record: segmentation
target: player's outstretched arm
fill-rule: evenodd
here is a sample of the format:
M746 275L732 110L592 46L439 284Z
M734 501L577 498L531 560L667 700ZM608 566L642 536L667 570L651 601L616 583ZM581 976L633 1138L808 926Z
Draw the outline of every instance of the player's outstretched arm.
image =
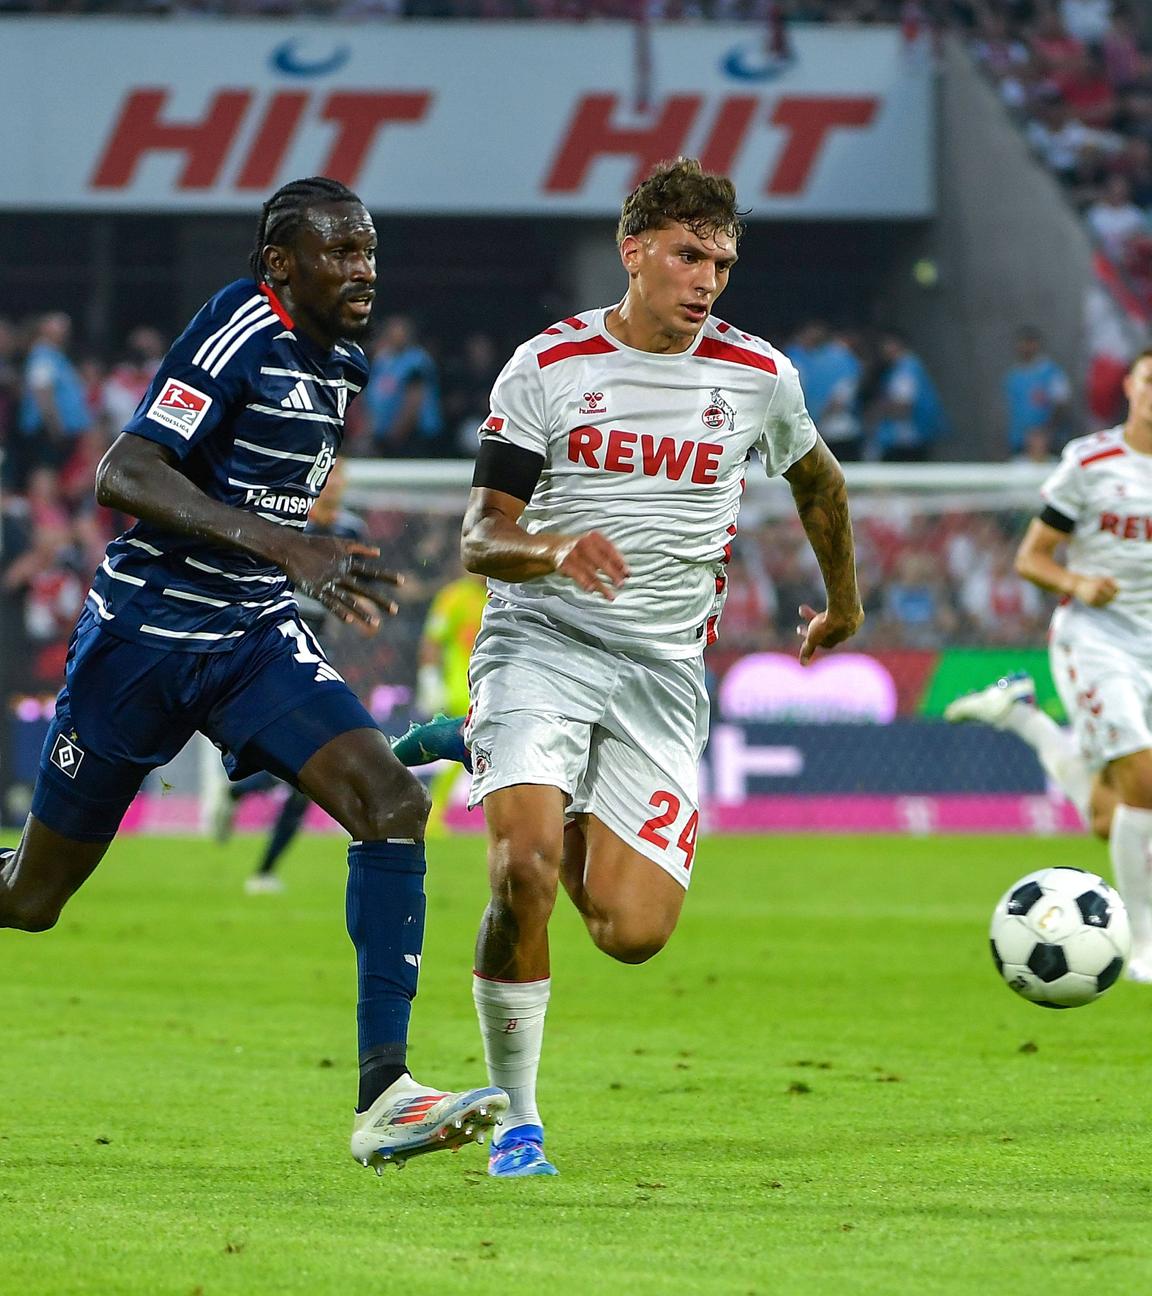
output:
M613 589L622 585L630 571L613 543L596 530L578 536L531 534L518 524L527 502L511 494L484 487L473 487L462 527L461 554L467 570L503 581L520 582L556 572L571 579L583 589L611 601L614 597Z
M1055 557L1057 549L1067 541L1068 535L1038 518L1033 518L1017 551L1015 567L1018 574L1048 592L1076 598L1091 607L1103 607L1113 600L1118 592L1117 583L1109 577L1090 576L1073 572Z
M854 635L865 618L858 593L852 529L844 477L839 464L819 436L814 447L785 472L798 513L821 570L826 590L827 608L821 612L804 604L799 610L806 623L797 629L804 637L799 660L806 666L818 648L831 648Z
M103 457L96 475L96 501L170 531L240 550L277 565L301 592L310 595L343 620L372 631L379 626L380 613L395 613L395 604L372 587L373 581L397 585L399 578L374 561L380 550L354 542L299 533L208 497L174 467L175 457L165 446L136 435L122 434Z

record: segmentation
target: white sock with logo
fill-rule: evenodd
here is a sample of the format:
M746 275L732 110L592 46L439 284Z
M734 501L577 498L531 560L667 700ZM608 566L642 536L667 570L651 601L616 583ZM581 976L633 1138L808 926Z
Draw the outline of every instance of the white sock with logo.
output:
M493 981L474 973L473 996L480 1026L490 1083L506 1091L511 1102L500 1137L508 1130L525 1125L542 1125L536 1102L536 1080L541 1055L545 1018L550 992L550 978L522 983Z
M1132 936L1132 956L1143 961L1152 958L1152 876L1149 869L1149 852L1152 847L1152 810L1119 804L1114 811L1109 842L1115 884L1127 908Z
M1046 773L1060 788L1076 808L1085 824L1090 825L1090 797L1093 777L1071 731L1060 726L1045 712L1032 705L1017 704L1010 708L1002 727L1018 736L1033 749Z

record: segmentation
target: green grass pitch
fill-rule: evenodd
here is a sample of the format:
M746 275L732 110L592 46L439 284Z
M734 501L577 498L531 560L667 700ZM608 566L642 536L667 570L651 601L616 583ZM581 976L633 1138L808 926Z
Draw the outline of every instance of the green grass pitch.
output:
M593 949L564 900L554 921L554 987L542 1077L542 1103L560 1179L489 1181L480 1149L426 1158L379 1180L347 1156L354 1069L353 958L343 927L343 846L335 837L301 840L287 860L285 896L246 898L240 890L257 842L242 838L223 849L195 840L123 839L52 932L38 937L0 931L0 1293L23 1296L410 1293L831 1296L846 1293L1138 1293L1152 1282L1152 1102L1148 1074L1152 989L1122 982L1095 1006L1048 1013L1015 998L994 974L985 939L992 904L1014 878L1050 862L1104 868L1105 852L1087 839L712 839L702 843L685 918L669 949L643 968L616 966ZM486 889L478 840L436 844L429 879L429 928L411 1059L417 1076L441 1085L482 1082L469 985L471 943Z

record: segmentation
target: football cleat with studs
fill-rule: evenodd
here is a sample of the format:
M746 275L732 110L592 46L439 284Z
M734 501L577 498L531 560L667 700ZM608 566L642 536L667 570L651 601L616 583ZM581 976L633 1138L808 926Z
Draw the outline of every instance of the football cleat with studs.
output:
M490 1152L488 1174L493 1177L557 1176L558 1171L545 1155L543 1148L543 1128L537 1125L524 1125L509 1130L498 1140L494 1140Z
M423 724L413 723L404 734L390 741L393 751L402 764L412 767L444 759L463 764L468 773L472 772L471 755L464 741L463 732L466 717L438 714L430 721Z
M483 1143L487 1132L499 1124L510 1103L508 1097L500 1088L488 1087L459 1092L445 1092L420 1085L406 1074L384 1091L367 1110L356 1115L351 1140L351 1154L357 1161L381 1174L386 1166L401 1168L413 1157L439 1151L457 1151L468 1143Z
M973 721L999 728L1003 727L1014 706L1019 705L1034 706L1036 694L1034 681L1028 673L1018 672L1001 678L986 688L958 697L944 709L944 719L951 723Z

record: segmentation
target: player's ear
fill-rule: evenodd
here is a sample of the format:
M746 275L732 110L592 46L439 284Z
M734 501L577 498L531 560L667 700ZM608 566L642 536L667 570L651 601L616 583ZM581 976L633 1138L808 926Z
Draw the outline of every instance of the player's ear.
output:
M622 263L626 271L632 276L638 273L640 259L642 252L642 246L640 240L635 235L628 235L620 242L619 251Z
M266 245L263 251L263 262L267 279L274 284L282 284L288 282L291 257L290 249L279 245Z

